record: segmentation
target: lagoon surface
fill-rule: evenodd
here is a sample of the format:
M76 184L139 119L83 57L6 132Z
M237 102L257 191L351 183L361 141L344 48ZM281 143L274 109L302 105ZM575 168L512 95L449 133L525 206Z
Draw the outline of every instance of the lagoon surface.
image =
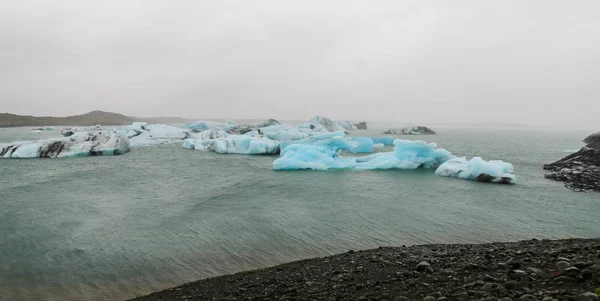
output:
M436 176L432 170L342 171L273 171L272 164L276 156L225 155L184 149L180 144L139 147L122 156L54 159L0 159L0 300L109 300L130 298L198 279L275 265L294 260L343 252L347 250L425 243L473 243L541 238L600 237L600 194L574 192L563 187L562 183L544 179L542 166L568 155L562 151L583 146L580 141L593 131L533 129L437 128L439 135L418 137L397 136L404 139L422 139L434 142L456 155L505 160L513 164L517 175L517 185L488 184ZM0 129L0 143L60 136L59 131L31 133L29 128ZM367 131L353 131L352 135L381 136L381 128Z

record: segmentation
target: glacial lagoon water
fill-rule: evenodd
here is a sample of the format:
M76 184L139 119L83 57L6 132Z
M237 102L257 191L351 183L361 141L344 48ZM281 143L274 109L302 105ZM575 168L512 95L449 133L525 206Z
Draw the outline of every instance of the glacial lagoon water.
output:
M58 159L0 160L0 300L113 300L126 299L197 279L274 265L289 261L337 253L352 249L374 248L381 246L433 243L473 243L541 238L600 237L600 193L574 193L558 183L543 178L541 166L565 156L564 150L582 147L581 139L593 131L559 130L438 128L439 136L400 137L433 141L454 154L504 160L513 163L517 176L517 185L488 184L436 176L432 170L398 171L273 171L274 156L225 155L184 149L180 144L136 148L123 156ZM28 128L0 129L0 143L56 136L59 132L30 133ZM357 135L376 135L381 129L353 132Z

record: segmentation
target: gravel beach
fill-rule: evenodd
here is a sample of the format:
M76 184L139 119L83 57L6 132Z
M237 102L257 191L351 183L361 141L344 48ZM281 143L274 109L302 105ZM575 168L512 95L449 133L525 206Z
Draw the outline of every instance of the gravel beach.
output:
M428 300L574 300L578 301L597 300L600 292L600 239L534 240L483 244L424 245L389 247L360 251L351 251L328 257L308 259L259 270L245 272L197 281L134 299L139 301L162 300Z

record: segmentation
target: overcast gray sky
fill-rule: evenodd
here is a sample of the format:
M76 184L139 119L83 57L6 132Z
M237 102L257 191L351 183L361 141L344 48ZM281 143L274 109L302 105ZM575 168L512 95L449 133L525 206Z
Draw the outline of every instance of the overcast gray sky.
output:
M172 116L214 118L254 118L307 119L316 113L336 119L381 120L399 122L513 122L545 125L552 124L600 128L600 1L506 0L441 1L265 0L244 1L218 0L127 0L88 1L84 0L0 0L0 112L23 114L66 116L98 109L138 116Z

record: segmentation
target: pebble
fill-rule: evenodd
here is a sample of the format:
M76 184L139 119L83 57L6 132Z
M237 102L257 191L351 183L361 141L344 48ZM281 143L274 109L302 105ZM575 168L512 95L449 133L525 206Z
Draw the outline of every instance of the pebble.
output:
M556 265L557 271L561 272L561 273L565 272L565 270L571 266L569 262L565 261L558 261Z
M432 296L428 296L424 298L423 297L423 301L436 301L436 298Z
M577 296L576 301L598 301L599 299L598 295L597 295L594 293L590 292L586 292Z
M422 272L420 271L424 271L427 270L430 266L430 264L428 262L424 261L416 265L416 270Z
M574 264L574 266L580 269L584 269L588 267L589 265L583 262L578 262Z
M561 283L575 282L575 279L572 278L567 276L560 276L556 278L553 281L558 283L563 282Z
M565 276L576 277L582 273L580 272L582 271L575 267L569 267L571 268L567 268L564 273Z
M570 262L570 259L563 257L559 257L558 256L557 261L563 261Z
M524 301L536 301L540 300L536 297L530 294L527 294L522 296L517 300Z
M514 280L510 280L510 281L505 282L504 287L510 290L511 290L515 289L519 287L519 283L518 282Z

